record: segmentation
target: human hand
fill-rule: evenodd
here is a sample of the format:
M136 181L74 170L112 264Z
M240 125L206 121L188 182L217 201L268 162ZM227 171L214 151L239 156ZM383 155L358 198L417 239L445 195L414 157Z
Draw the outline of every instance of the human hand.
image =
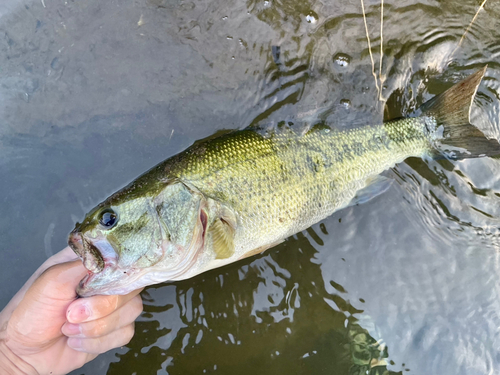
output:
M74 259L74 254L67 248L46 261L0 314L0 374L65 374L82 366L93 359L99 354L128 343L134 334L134 321L142 311L142 301L137 290L123 296L96 296L77 299L75 288L87 272L79 260L54 265L44 271L46 267L59 261Z

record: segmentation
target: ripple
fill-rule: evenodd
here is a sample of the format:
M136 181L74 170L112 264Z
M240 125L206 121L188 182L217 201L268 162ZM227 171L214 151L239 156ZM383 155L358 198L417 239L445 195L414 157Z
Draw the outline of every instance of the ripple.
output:
M500 38L498 24L500 8L489 2L456 49L478 6L478 2L439 1L384 1L384 45L380 33L380 1L365 4L374 67L371 63L359 1L243 1L203 0L176 4L167 0L151 0L123 5L119 13L111 2L88 0L83 8L72 4L23 7L2 16L0 108L2 140L3 214L1 225L4 294L13 294L39 262L32 249L44 240L50 222L51 244L65 243L69 214L81 216L82 207L93 206L130 178L202 137L221 129L241 128L251 124L293 123L293 127L324 123L343 129L403 116L466 75L489 63L487 75L480 87L472 114L473 122L497 138L500 134ZM454 162L410 159L385 174L397 180L389 192L363 205L348 208L264 254L183 281L150 287L143 293L144 312L136 324L136 337L128 345L90 363L78 373L163 373L178 374L211 372L230 373L357 373L411 370L413 374L482 374L500 367L500 304L500 168L497 158ZM137 29L137 14L148 20ZM175 127L176 142L167 142ZM376 86L385 88L380 101Z

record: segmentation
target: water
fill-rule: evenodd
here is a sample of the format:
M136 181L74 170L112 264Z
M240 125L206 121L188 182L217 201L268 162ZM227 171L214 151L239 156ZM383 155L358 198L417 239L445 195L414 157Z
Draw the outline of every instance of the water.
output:
M1 214L0 219L1 307L6 303L44 259L64 247L68 233L90 208L150 167L217 130L286 121L307 126L321 120L339 128L378 122L408 113L418 105L488 63L487 76L480 87L473 113L474 121L492 136L500 137L500 74L497 20L500 16L499 1L488 1L457 50L456 46L480 5L475 1L384 1L384 32L380 38L380 2L364 2L377 81L375 85L360 1L212 1L148 0L123 1L3 0L0 7L0 172ZM380 374L384 371L418 374L486 374L500 371L500 294L499 269L500 167L496 158L456 162L410 159L385 174L396 181L387 193L365 204L345 209L262 255L181 282L149 287L143 294L145 310L136 325L136 336L128 346L109 352L73 374L221 373ZM383 43L382 69L379 65L381 39Z

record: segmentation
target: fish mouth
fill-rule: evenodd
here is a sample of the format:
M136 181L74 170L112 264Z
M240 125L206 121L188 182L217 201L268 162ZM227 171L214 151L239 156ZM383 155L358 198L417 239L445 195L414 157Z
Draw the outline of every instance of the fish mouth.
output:
M118 265L118 256L114 248L104 237L88 239L80 232L75 231L70 234L68 243L71 248L83 261L83 265L88 271L87 275L82 279L76 289L77 294L81 297L87 297L99 294L113 294L110 292L128 272L131 276L134 272L129 270L123 271Z
M106 263L101 254L100 250L89 240L84 237L81 233L77 232L72 232L69 237L68 244L73 251L82 259L84 267L89 271L93 273L100 273L105 267Z
M164 281L163 275L161 280L154 279L155 272L151 273L151 269L143 269L129 266L125 267L120 267L118 256L112 244L104 237L88 238L83 234L75 230L69 234L68 244L83 262L83 265L88 271L87 275L82 279L76 289L76 292L79 297L88 297L96 295L125 294L131 291L149 284Z
M95 295L123 295L135 290L149 285L161 283L167 281L181 280L189 277L189 271L195 263L203 247L199 243L195 243L196 246L185 249L181 249L167 241L162 246L163 254L155 264L145 268L137 266L123 266L112 260L109 263L107 257L104 257L105 261L104 269L98 273L90 272L81 280L76 290L77 294L81 297L89 297ZM184 256L171 264L169 257L164 256L170 246L176 247ZM97 241L96 246L102 249L102 245Z

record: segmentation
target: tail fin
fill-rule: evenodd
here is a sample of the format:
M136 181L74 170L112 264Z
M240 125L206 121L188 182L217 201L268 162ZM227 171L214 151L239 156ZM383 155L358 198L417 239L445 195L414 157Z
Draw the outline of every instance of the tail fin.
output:
M479 85L486 71L487 65L484 68L473 74L456 84L446 91L428 101L419 108L419 112L420 116L426 116L435 119L437 123L436 130L442 125L443 133L442 138L438 143L438 150L443 153L448 157L455 159L474 158L484 156L500 155L500 143L495 139L488 139L481 130L470 123L470 117L471 107Z

